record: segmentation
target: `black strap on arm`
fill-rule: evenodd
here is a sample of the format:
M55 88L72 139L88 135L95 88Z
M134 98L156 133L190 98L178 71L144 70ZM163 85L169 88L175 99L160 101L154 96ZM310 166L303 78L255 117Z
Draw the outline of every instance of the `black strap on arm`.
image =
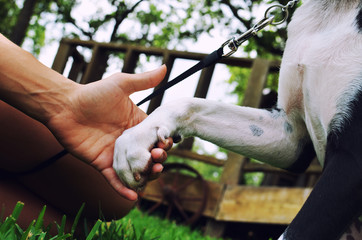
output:
M43 162L39 164L33 168L32 169L20 172L12 173L8 173L8 175L26 175L35 173L42 170L56 162L59 159L68 154L68 151L64 149Z
M167 83L156 90L151 94L138 103L137 106L139 106L155 97L159 95L165 91L169 88L182 81L196 72L200 70L216 63L222 58L223 52L223 47L221 47L210 54L208 55L203 59L195 65L184 72L172 80L168 82Z

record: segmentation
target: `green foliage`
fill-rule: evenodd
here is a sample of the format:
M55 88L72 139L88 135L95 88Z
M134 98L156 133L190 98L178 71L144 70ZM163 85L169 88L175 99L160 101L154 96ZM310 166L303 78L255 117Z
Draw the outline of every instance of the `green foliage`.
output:
M216 238L206 237L208 236L203 236L201 232L197 230L192 231L189 226L178 225L174 222L171 222L167 220L145 214L134 208L129 215L122 219L117 222L121 223L124 227L123 228L123 239L127 239L158 240L167 240L171 239L176 240L216 240ZM129 236L131 238L125 238Z
M34 21L29 27L27 35L31 40L33 42L32 47L32 51L35 56L38 56L40 53L41 48L45 45L45 33L46 29L44 25L43 25L39 22L39 18L35 17L34 16Z
M186 226L180 226L166 220L143 214L137 209L133 209L127 216L122 219L117 221L107 222L97 221L91 230L86 236L86 240L112 240L116 239L129 240L167 240L171 239L180 240L217 240L214 238L208 237L204 237L200 231L192 230ZM61 225L57 225L58 235L52 236L47 232L50 230L50 226L44 228L43 220L46 209L46 207L43 208L36 220L33 220L26 230L21 229L16 222L25 204L18 202L15 207L12 214L3 221L0 221L0 240L66 240L64 239L72 240L76 239L74 234L76 225L78 224L80 215L84 206L79 211L72 227L71 233L65 233L65 227L66 217L64 216L62 220Z
M233 91L229 94L233 94L238 96L238 105L241 105L244 97L244 93L247 88L249 76L251 72L251 69L247 68L233 67L229 67L229 72L231 73L231 77L228 81L229 84L233 84L235 86Z
M18 14L20 10L18 6L15 1L4 0L0 0L0 33L8 37L10 36L13 27L16 23Z
M46 26L51 23L57 22L64 37L75 37L92 40L97 40L97 35L101 35L104 40L104 28L113 29L108 40L126 43L132 43L150 46L185 49L184 40L196 41L201 34L207 34L212 35L213 30L217 29L223 33L226 39L233 35L240 34L252 26L260 19L254 15L257 9L266 5L265 1L232 1L226 0L219 1L203 0L172 0L168 1L158 0L147 0L129 1L110 0L98 6L96 14L88 15L85 9L82 17L74 15L74 10L80 4L82 0L38 0L36 4L28 31L28 38L32 40L34 52L38 53L41 47L47 43L45 39L53 39L46 32ZM244 50L248 53L255 51L261 57L280 55L284 46L286 35L286 29L268 28L246 44ZM12 1L0 0L1 7L0 12L0 31L8 37L18 17L20 3L26 0ZM287 0L276 0L266 3L270 4L277 3L286 4Z
M0 239L6 239L37 240L47 240L64 239L68 239L72 237L72 234L68 233L60 232L57 237L50 237L47 231L51 228L47 227L44 232L43 224L43 218L45 213L46 207L43 208L38 217L37 220L33 220L29 226L25 231L20 228L16 223L17 220L23 208L24 204L20 202L18 202L15 207L12 214L8 217L2 222L0 222ZM64 229L65 225L65 219L62 223L62 226L59 226L59 229Z
M233 67L229 67L229 71L231 74L230 80L229 78L228 83L236 87L229 93L238 97L238 104L241 105L243 101L244 97L245 90L247 89L249 77L251 72L251 69L247 68ZM268 88L272 90L277 91L278 89L278 80L279 74L275 73L276 74L270 74L268 75L265 88Z

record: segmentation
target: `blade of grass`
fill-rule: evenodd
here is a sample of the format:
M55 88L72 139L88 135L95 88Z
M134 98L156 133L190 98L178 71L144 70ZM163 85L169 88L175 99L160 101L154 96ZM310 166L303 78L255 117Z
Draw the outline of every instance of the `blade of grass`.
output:
M34 228L35 233L36 233L41 230L41 229L43 225L43 221L46 209L46 206L44 206L40 213L39 214L39 215L36 221Z
M66 217L67 216L63 215L60 227L58 227L58 235L63 235L65 230L66 222Z
M97 220L96 224L94 225L91 231L87 237L86 240L92 240L97 231L99 230L102 222L101 220Z
M1 210L0 217L0 222L1 224L4 220L5 216L5 206L3 205Z
M87 219L84 219L83 226L85 235L86 237L89 233L88 224Z
M35 220L33 220L30 224L25 232L23 232L21 239L21 240L25 240L28 239L29 234L32 228L35 223Z
M15 220L15 222L18 218L24 206L24 203L20 202L17 202L17 203L11 215Z
M7 217L3 223L0 228L0 233L4 234L14 227L14 225L20 214L23 208L24 204L25 203L19 202L18 202L15 207L12 213L9 217Z
M71 230L71 235L73 236L75 232L77 226L82 213L85 206L85 203L83 203L74 220Z

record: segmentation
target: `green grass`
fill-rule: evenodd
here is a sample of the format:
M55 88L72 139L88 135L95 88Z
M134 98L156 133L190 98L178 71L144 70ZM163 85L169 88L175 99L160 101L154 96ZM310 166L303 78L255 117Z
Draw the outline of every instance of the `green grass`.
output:
M142 235L142 239L149 240L153 239L162 240L167 240L171 239L176 240L216 240L216 238L206 237L208 236L203 236L202 232L197 230L191 230L189 226L178 225L174 222L169 221L158 217L148 215L143 213L137 209L133 209L126 217L118 221L122 224L125 228L130 230L129 233L132 234L132 226L134 227L134 231L138 236ZM138 239L136 238L130 238L133 239Z
M201 231L193 230L186 226L181 226L166 220L144 214L137 209L133 209L128 215L121 220L109 222L103 222L98 220L90 231L86 233L86 240L114 240L118 239L125 240L167 240L171 239L176 240L217 240L214 238L202 236ZM15 207L12 214L4 219L0 217L0 240L57 240L68 239L72 240L76 239L74 233L77 224L79 224L79 217L81 214L82 208L79 212L70 233L64 232L66 217L64 216L61 223L57 225L58 234L52 237L48 232L51 227L43 225L43 219L46 207L39 213L39 217L35 220L25 229L21 229L16 222L23 208L24 204L19 202Z

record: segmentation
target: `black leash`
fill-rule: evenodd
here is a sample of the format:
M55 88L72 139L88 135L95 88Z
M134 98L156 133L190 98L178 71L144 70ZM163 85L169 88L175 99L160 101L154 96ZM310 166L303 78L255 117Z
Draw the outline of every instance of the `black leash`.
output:
M172 80L168 82L156 90L137 104L137 106L139 106L155 97L159 95L165 91L169 88L182 81L196 72L202 69L212 65L218 62L223 56L223 47L221 47L208 55L200 61L195 65L184 72Z

